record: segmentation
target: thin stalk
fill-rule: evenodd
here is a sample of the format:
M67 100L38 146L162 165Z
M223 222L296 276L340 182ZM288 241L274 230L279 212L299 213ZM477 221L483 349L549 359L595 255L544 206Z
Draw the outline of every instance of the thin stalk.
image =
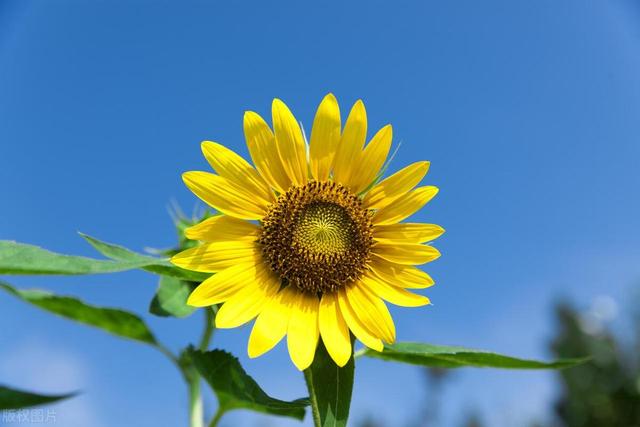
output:
M157 342L156 347L156 348L168 358L181 372L182 368L178 359L169 349L162 344Z
M205 309L205 327L200 341L199 348L200 350L205 351L207 350L209 346L215 329L214 327L215 315L217 314L218 308L217 306L212 306L212 307Z
M188 379L189 397L189 405L190 427L204 427L203 404L201 390L201 377L195 368L191 366L186 374ZM210 344L213 335L215 314L217 313L217 306L205 309L205 314L204 318L205 324L198 348L203 351L207 350Z
M306 368L304 372L305 381L308 389L309 395L312 411L312 415L315 427L322 427L317 395L313 383L313 376L311 368Z
M224 412L219 409L218 410L212 419L209 424L209 427L217 427L220 420Z
M204 427L203 405L200 387L200 378L199 374L193 368L188 385L189 393L189 423L190 427Z
M197 371L191 366L184 366L176 356L167 348L159 342L155 347L166 356L177 368L181 373L188 387L189 399L189 427L204 427L203 416L203 408L200 390L200 377Z
M354 352L354 359L356 359L362 356L366 353L367 349L366 348L362 348Z

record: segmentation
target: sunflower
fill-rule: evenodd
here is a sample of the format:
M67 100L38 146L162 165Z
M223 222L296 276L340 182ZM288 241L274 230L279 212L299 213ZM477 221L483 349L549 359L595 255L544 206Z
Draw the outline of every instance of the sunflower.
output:
M217 328L235 328L255 319L248 343L248 356L257 357L272 349L286 334L290 357L297 368L304 371L312 363L320 336L329 354L338 366L344 366L353 354L351 333L367 347L382 352L383 342L394 343L396 336L395 325L384 301L400 306L413 307L430 304L429 298L406 290L425 288L435 284L431 277L416 267L439 258L439 251L426 243L441 235L444 231L439 225L401 222L417 211L436 195L438 188L431 186L416 187L427 173L429 161L416 162L381 181L381 174L392 143L392 127L388 125L379 130L366 146L367 116L362 100L354 103L343 129L337 99L330 93L322 101L317 109L308 146L298 122L285 104L276 98L272 105L273 131L259 115L249 111L244 114L244 131L249 152L255 168L236 153L215 142L202 142L203 154L216 173L194 171L183 173L183 180L191 191L219 213L186 230L186 237L203 243L176 255L171 260L175 265L190 270L215 274L203 281L190 295L188 304L199 307L222 304L215 319Z

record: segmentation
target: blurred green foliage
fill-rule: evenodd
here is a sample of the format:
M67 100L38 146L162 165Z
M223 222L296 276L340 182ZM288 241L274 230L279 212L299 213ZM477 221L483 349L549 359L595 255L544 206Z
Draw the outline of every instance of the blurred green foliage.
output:
M640 426L640 328L640 320L637 315L632 318L633 335L630 343L618 337L605 325L600 324L596 316L577 312L570 304L562 303L556 307L557 327L556 335L550 345L554 354L560 357L572 354L591 354L592 362L574 368L557 372L561 387L561 394L555 404L555 411L560 425L570 427L621 427Z
M591 355L591 361L572 368L555 371L559 393L546 414L540 414L547 421L531 420L529 427L640 427L640 305L637 298L630 316L617 320L616 326L624 325L615 332L608 322L616 315L592 308L583 312L578 310L569 302L560 302L555 308L555 329L548 349L556 359L569 358L579 355ZM425 377L425 394L424 405L406 427L435 427L444 425L438 411L442 389L453 371L427 367L424 371ZM468 413L458 425L462 427L481 427L485 425L480 415L469 408L461 408L461 413ZM358 427L384 427L391 426L373 418L367 418L360 423ZM610 310L616 311L615 305Z

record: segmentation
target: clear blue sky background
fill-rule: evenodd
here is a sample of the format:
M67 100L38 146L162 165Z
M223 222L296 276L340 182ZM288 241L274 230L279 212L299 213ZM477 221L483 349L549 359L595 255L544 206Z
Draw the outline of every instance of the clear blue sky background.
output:
M298 2L275 2L57 1L0 0L0 238L38 244L65 253L92 255L92 251L75 233L79 230L141 251L145 246L166 247L175 242L167 207L172 197L188 212L196 200L182 185L180 172L206 167L198 146L202 139L216 140L246 155L241 126L243 111L249 108L268 116L272 97L284 99L308 130L318 101L331 90L346 110L360 96L366 103L372 129L393 123L395 140L403 143L392 170L422 158L433 162L426 182L441 187L441 193L416 219L442 224L448 231L437 245L445 256L427 267L438 282L428 293L435 305L422 309L394 309L399 339L471 346L530 357L547 357L545 342L552 332L552 305L561 296L587 307L596 296L611 295L623 310L630 287L640 275L640 10L632 0L581 1L331 2L321 5ZM0 294L0 381L50 392L82 389L80 398L55 406L59 426L132 426L185 425L186 398L183 383L168 361L152 350L46 314ZM443 425L457 425L467 410L477 409L492 426L517 426L532 418L547 418L555 387L550 373L459 370L442 394ZM9 278L17 285L43 287L101 305L123 307L142 314L171 349L195 339L201 324L200 312L185 321L154 318L145 312L156 285L154 277L136 271L119 275L71 278ZM422 372L412 367L363 360L358 363L352 419L379 418L397 426L414 418L426 401ZM272 396L298 398L305 393L302 377L288 360L284 345L261 359L249 361L244 353L249 328L218 332L214 344L232 351ZM297 426L286 420L238 412L226 418L226 426ZM207 398L207 413L215 409L212 397Z

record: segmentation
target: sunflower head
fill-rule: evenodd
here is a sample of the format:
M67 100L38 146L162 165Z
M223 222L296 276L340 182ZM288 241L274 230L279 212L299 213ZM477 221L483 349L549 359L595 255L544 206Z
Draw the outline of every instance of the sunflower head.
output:
M417 162L382 180L379 175L391 147L392 128L384 125L365 146L368 122L362 101L355 102L343 128L337 100L330 93L321 102L315 118L308 146L296 119L283 102L275 99L272 108L273 129L256 113L246 112L243 129L254 166L220 144L203 142L203 153L215 172L186 172L183 180L195 194L220 213L186 230L187 237L202 243L173 257L171 262L183 268L214 274L195 289L188 300L194 306L222 305L216 318L216 327L225 328L236 327L255 319L248 347L250 357L258 356L273 348L285 335L292 361L301 371L312 363L319 337L338 366L345 365L353 353L351 333L367 346L378 351L395 340L395 327L384 301L403 306L419 306L429 304L428 298L406 290L432 286L433 280L416 266L435 260L440 254L429 242L445 231L437 225L401 222L426 204L438 192L434 186L416 187L428 170L429 162Z
M311 181L303 186L293 186L285 193L279 196L264 218L259 240L265 260L286 284L295 286L302 292L314 293L331 292L361 277L366 268L373 239L371 213L364 208L360 199L339 183L327 181Z

